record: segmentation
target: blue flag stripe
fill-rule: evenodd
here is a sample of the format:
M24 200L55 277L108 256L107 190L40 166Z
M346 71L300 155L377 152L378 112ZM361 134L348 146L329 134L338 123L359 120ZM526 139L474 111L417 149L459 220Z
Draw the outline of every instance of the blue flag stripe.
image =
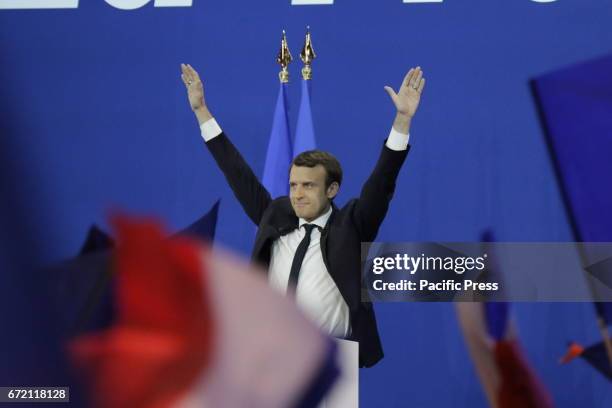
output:
M290 165L292 157L292 150L288 116L287 91L287 84L281 82L279 90L268 147L264 168L262 182L264 186L269 192L272 198L283 196L288 194L288 177Z
M293 155L294 157L305 151L316 149L316 144L313 121L312 118L310 94L311 80L302 80L301 92L301 100L296 129L296 134Z

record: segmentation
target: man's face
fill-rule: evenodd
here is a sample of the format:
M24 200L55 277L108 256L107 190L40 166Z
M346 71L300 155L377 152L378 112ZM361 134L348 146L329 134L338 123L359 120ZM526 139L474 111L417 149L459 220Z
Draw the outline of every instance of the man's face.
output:
M325 188L326 174L325 168L320 164L313 167L292 166L289 179L290 187L290 200L297 217L302 218L309 222L315 219L327 210L333 197L337 194L338 186L336 182L332 183L327 189Z

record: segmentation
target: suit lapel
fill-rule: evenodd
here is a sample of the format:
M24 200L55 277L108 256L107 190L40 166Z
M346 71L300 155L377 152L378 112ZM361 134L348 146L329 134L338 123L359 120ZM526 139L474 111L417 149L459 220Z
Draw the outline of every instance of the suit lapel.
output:
M294 230L298 227L298 219L295 214L288 198L276 201L265 213L258 230L252 254L252 259L265 266L266 272L269 266L271 251L271 245L273 241L283 235L285 235Z
M322 255L323 260L326 267L332 277L333 277L333 273L330 267L327 254L328 254L328 239L330 230L333 228L332 225L333 221L338 210L335 204L332 201L332 212L321 234L321 239L320 244Z
M285 235L298 228L299 222L298 217L296 216L289 199L283 201L280 205L279 217L275 220L274 224L278 232L279 236Z

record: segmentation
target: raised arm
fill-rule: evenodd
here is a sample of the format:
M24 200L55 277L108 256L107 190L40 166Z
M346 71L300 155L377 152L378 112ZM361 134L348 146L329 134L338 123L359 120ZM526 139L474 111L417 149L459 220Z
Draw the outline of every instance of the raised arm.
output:
M182 78L186 88L190 106L196 117L206 141L206 145L225 176L236 197L251 220L258 225L265 210L271 202L270 194L259 181L249 166L236 148L218 126L207 106L204 96L203 84L196 70L188 64L181 64Z
M395 189L396 180L409 148L408 139L411 122L418 108L420 100L425 84L425 79L419 66L408 71L397 93L389 85L384 88L389 95L396 109L396 114L389 137L384 146L375 168L363 186L359 199L356 204L354 213L355 219L359 228L362 242L373 241L386 214Z

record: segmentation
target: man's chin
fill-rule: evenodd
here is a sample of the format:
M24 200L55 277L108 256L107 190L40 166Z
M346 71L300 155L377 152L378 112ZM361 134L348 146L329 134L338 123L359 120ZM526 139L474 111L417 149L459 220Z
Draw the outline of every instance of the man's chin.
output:
M309 213L308 212L298 208L294 208L294 211L296 215L298 218L307 219L311 218Z

